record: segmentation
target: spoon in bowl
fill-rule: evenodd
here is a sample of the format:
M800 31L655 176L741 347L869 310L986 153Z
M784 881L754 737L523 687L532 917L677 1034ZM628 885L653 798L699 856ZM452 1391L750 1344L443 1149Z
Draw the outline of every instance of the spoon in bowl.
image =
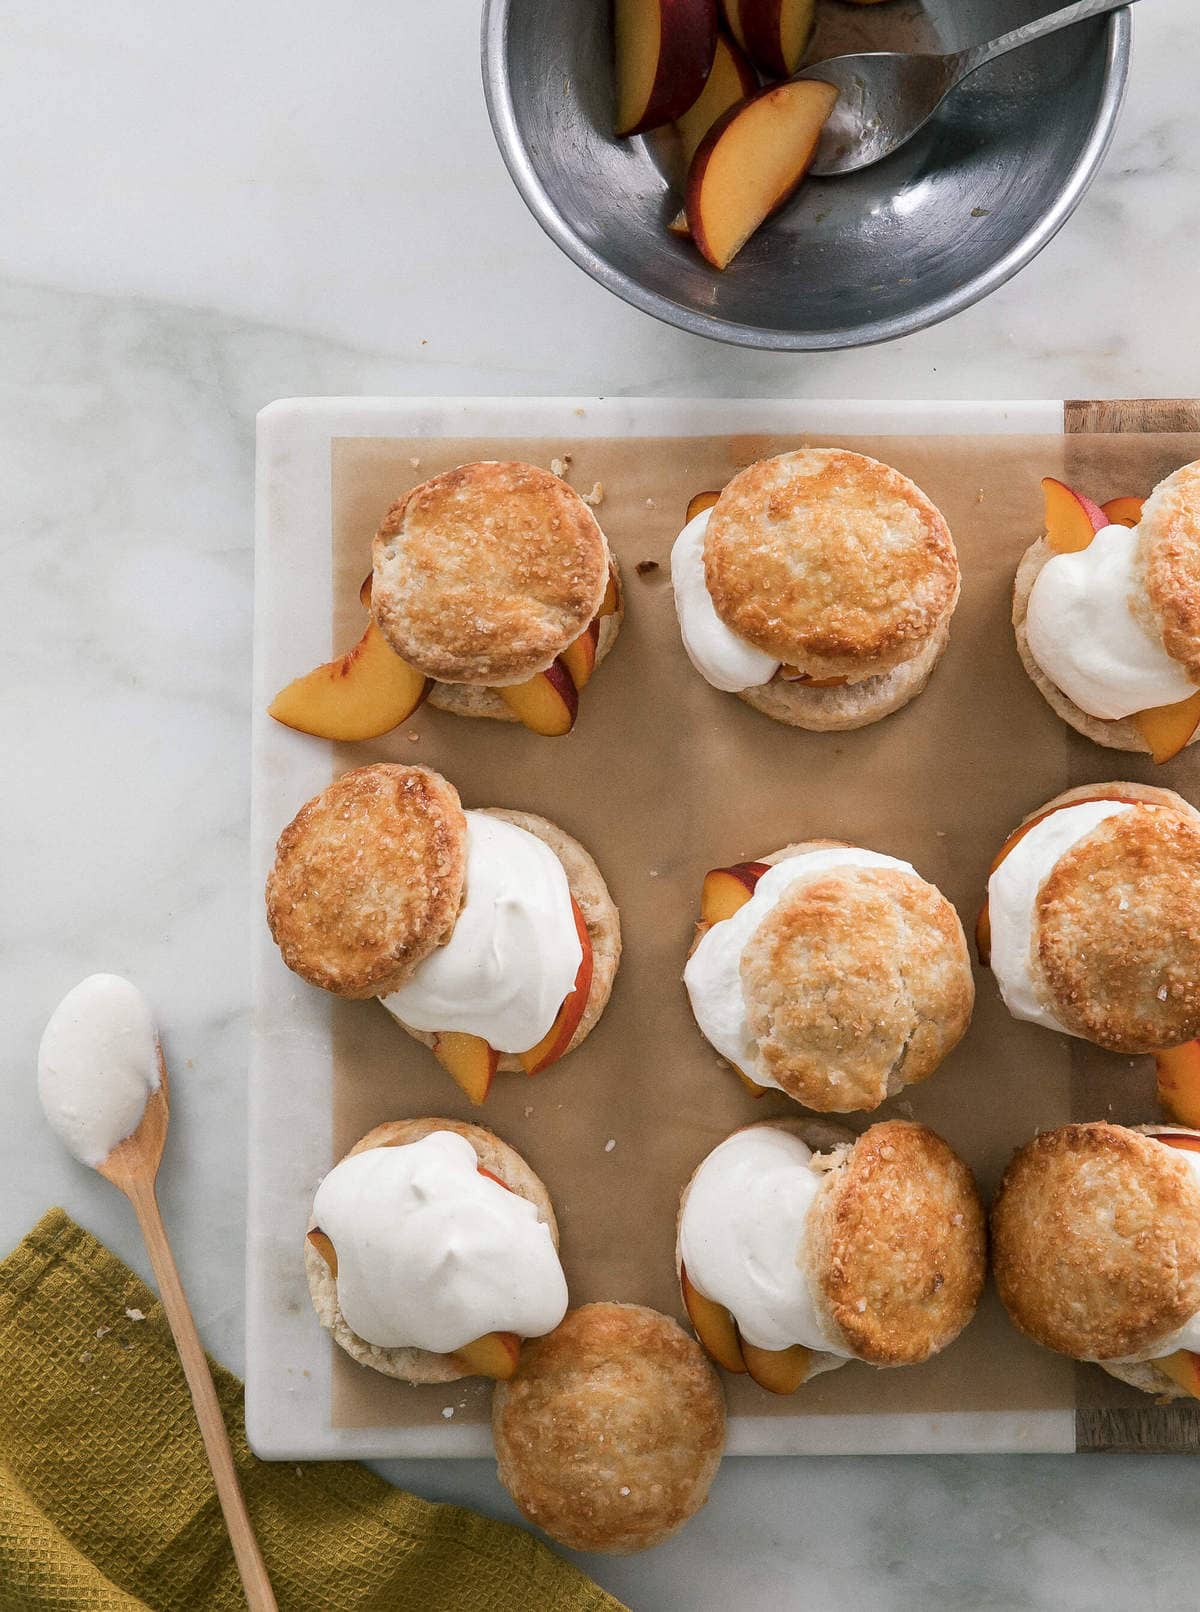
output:
M822 132L815 157L808 170L811 176L830 177L856 172L889 156L922 128L950 92L979 68L1005 54L1077 22L1119 9L1132 0L1080 0L981 45L952 53L867 52L842 55L812 65L793 75L800 79L816 79L834 86L840 94Z
M50 1019L39 1052L38 1091L48 1119L79 1160L90 1165L128 1197L138 1218L164 1310L178 1350L250 1611L277 1612L277 1605L240 1486L214 1383L172 1254L156 1196L156 1181L168 1127L168 1074L146 1001L131 983L114 975L93 975L70 992Z

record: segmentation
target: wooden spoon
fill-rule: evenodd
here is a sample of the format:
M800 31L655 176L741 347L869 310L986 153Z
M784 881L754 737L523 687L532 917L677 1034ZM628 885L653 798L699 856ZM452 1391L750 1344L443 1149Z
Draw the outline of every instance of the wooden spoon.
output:
M160 1045L157 1049L160 1086L149 1098L136 1131L115 1146L96 1169L128 1197L137 1215L168 1321L180 1357L249 1606L252 1612L277 1612L277 1605L240 1487L228 1437L208 1363L174 1261L156 1197L155 1185L168 1125L168 1077Z

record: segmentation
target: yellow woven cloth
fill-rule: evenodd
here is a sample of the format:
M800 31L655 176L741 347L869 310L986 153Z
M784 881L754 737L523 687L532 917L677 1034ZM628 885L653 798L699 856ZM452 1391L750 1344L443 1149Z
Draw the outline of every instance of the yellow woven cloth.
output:
M58 1209L50 1211L0 1267L0 1609L4 1612L127 1612L144 1606L169 1612L235 1612L246 1607L187 1391L165 1319L153 1294L99 1242ZM359 1465L347 1463L282 1464L258 1462L245 1445L241 1384L216 1365L214 1374L246 1496L282 1612L594 1612L623 1612L621 1605L524 1531L456 1507L432 1504L392 1488Z

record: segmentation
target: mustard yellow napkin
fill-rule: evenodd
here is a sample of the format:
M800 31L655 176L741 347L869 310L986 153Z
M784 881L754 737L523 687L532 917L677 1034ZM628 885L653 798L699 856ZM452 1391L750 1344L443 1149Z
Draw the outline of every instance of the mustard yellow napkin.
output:
M96 1239L55 1208L0 1266L0 1607L5 1612L124 1612L145 1606L169 1612L235 1612L245 1606L190 1401L165 1320L153 1294ZM214 1374L244 1489L282 1612L605 1612L624 1612L618 1603L525 1532L457 1507L432 1504L392 1488L362 1467L348 1463L282 1464L257 1461L244 1437L241 1384L216 1365Z

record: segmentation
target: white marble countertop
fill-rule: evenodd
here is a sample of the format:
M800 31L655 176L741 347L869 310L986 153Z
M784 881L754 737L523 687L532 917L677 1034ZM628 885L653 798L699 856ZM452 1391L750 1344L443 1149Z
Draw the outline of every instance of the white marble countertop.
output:
M7 918L0 1003L6 1030L0 1100L0 1248L7 1249L50 1204L58 1201L148 1275L132 1216L110 1188L66 1158L39 1120L32 1078L40 1024L63 990L96 967L129 972L147 988L165 1024L175 1110L161 1194L183 1272L208 1346L235 1369L242 1365L243 1163L237 1137L247 1048L247 783L253 414L276 395L327 393L625 393L916 397L1160 395L1198 391L1195 243L1200 231L1194 68L1200 23L1191 9L1157 0L1137 8L1129 104L1103 174L1071 222L1036 262L990 299L947 324L885 348L814 357L765 356L717 347L655 324L595 287L545 240L512 190L491 142L477 79L477 7L353 0L148 9L134 0L3 0L6 116L0 122L0 303L4 332L0 392L7 583L0 692L7 746L0 903ZM1200 1555L1186 1458L1007 1458L729 1461L702 1516L678 1539L646 1557L584 1564L641 1612L716 1606L926 1608L1176 1607L1194 1599ZM391 1464L387 1475L423 1493L513 1515L488 1463Z

